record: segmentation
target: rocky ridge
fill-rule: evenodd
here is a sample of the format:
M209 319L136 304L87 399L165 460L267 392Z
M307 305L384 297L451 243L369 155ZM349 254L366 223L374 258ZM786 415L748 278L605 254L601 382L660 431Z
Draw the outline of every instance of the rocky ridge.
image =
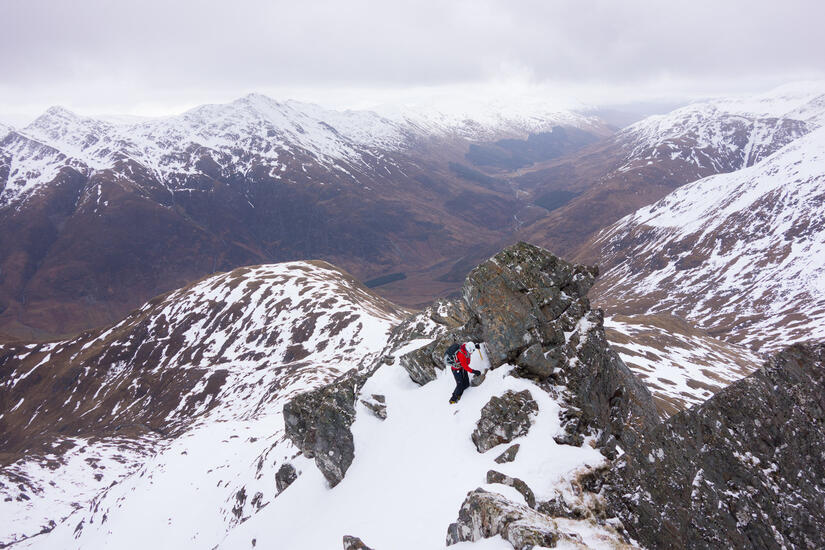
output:
M635 445L641 432L653 427L660 419L650 394L609 347L605 338L601 313L590 311L586 295L595 278L595 269L574 266L537 247L522 243L509 247L472 271L464 285L464 304L436 306L428 312L431 320L435 311L450 311L443 324L437 323L433 341L404 354L390 347L386 357L365 372L375 372L382 364L398 362L414 382L424 385L435 381L442 366L440 355L451 342L469 339L484 341L489 364L493 369L512 361L514 375L534 380L536 391L546 392L562 403L557 421L564 427L554 438L558 445L582 446L587 439L606 456L615 456L618 448ZM296 398L285 406L288 436L311 457L332 486L340 483L357 452L350 429L358 397L357 387L367 382L362 375L355 374ZM490 470L486 481L515 487L528 501L529 514L522 514L520 504L495 507L494 516L506 508L516 523L472 519L474 515L461 516L447 540L455 542L502 534L525 545L541 533L545 543L559 536L551 517L534 509L538 504L532 490L523 480ZM539 409L529 390L493 396L482 409L472 438L480 454L528 433ZM469 520L495 525L482 531L461 526ZM396 334L411 334L410 327L424 322L408 321ZM544 511L559 510L563 499L554 505L544 503ZM332 460L318 459L317 449L322 449Z
M647 433L611 467L602 490L611 511L620 517L631 536L648 548L819 548L825 544L822 527L825 523L825 377L825 344L795 344L778 353L754 374L727 387L706 402L679 413Z
M353 532L378 549L432 547L499 536L517 548L551 544L620 548L640 543L654 547L666 541L688 548L711 544L816 545L821 542L811 528L823 520L801 504L818 499L822 488L802 471L822 478L821 410L822 346L793 347L756 374L729 387L704 404L674 415L663 424L651 394L610 347L600 310L591 310L587 296L597 270L569 263L538 247L518 242L480 265L466 279L462 300L438 302L401 322L402 313L325 264L286 264L221 275L142 308L121 327L74 342L65 352L99 341L119 358L125 396L153 360L160 360L184 381L186 368L199 380L187 396L160 425L153 416L142 426L158 438L157 455L140 459L140 468L97 495L87 508L21 544L20 548L132 546L167 536L185 545L194 540L224 548L310 545L366 546ZM443 371L440 354L449 343L466 339L486 342L472 364L485 375L455 406L447 403L453 377ZM215 529L175 516L176 529L167 515L185 502L213 520ZM108 400L102 413L143 414L138 401ZM60 348L61 342L28 357L23 374ZM2 366L16 365L22 350L15 348ZM398 533L413 520L421 527L399 539ZM787 514L791 518L783 528L768 521ZM224 382L212 380L215 369L227 371ZM295 528L310 518L312 529ZM793 441L781 430L791 425ZM202 345L175 347L177 341ZM149 334L161 351L147 344ZM19 511L25 504L3 504Z

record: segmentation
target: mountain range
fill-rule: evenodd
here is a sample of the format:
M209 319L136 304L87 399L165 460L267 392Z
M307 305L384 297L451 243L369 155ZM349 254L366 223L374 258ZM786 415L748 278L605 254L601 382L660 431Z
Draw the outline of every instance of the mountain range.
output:
M695 103L614 132L598 120L567 112L467 117L331 111L252 95L227 105L201 107L178 117L126 123L84 118L57 108L0 140L2 282L0 362L0 504L4 522L0 543L15 548L189 547L230 548L457 548L821 547L825 443L821 396L825 362L823 347L825 86L805 83L760 95ZM454 383L441 358L448 344L469 340L485 342L471 362L480 374L456 406L447 402Z

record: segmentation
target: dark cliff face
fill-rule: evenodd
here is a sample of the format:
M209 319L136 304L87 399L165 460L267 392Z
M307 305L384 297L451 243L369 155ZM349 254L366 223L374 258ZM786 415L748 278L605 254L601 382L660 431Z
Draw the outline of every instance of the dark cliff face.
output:
M825 344L792 345L769 360L762 369L725 389L701 405L679 413L644 436L637 446L625 448L626 453L609 472L604 491L609 505L622 520L629 533L643 545L655 548L825 548L825 417Z

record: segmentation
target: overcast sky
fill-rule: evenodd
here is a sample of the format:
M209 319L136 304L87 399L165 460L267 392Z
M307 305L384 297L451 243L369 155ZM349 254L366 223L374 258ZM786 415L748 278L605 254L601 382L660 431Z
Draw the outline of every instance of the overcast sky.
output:
M576 95L591 103L764 90L787 81L825 78L825 0L620 1L616 0L527 1L509 0L393 0L277 1L147 0L123 2L107 0L0 0L0 119L17 123L56 103L84 113L170 114L201 103L226 101L253 91L275 96L320 102L335 107L361 107L418 90L512 89Z

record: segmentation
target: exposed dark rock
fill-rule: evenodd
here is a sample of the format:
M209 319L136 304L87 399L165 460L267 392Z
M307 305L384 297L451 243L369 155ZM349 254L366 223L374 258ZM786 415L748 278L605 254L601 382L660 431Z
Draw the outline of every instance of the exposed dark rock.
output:
M283 463L275 475L276 485L278 493L282 492L296 480L299 475L293 465L289 463Z
M542 377L548 377L564 365L566 358L563 353L561 347L554 347L549 350L544 351L539 343L536 343L524 350L518 358L517 363L532 374Z
M578 519L581 516L575 512L567 503L562 495L559 492L555 497L550 500L539 502L535 509L540 512L551 517L557 517Z
M578 433L597 432L601 434L596 444L604 448L620 442L625 448L635 445L639 434L659 424L659 414L649 390L629 369L607 342L603 324L603 311L591 309L578 324L578 330L572 335L568 345L575 351L575 356L564 370L565 382L572 398L572 405L577 409L576 426ZM604 451L611 454L614 449L608 448Z
M825 548L825 357L825 343L791 346L768 361L760 370L722 390L706 402L675 415L631 446L608 473L602 489L612 512L618 515L630 535L642 544L654 548Z
M514 478L500 472L493 470L489 470L487 473L487 483L500 483L515 488L524 498L530 508L535 508L536 504L535 495L528 485L522 480L518 478Z
M599 434L598 444L608 456L613 455L615 444L632 445L638 432L658 424L659 417L650 393L609 347L605 338L601 311L591 311L586 295L598 272L597 268L571 264L538 247L522 242L507 248L472 271L465 282L463 295L478 324L478 329L493 366L508 362L518 365L520 374L566 386L566 408L576 410L576 415L564 418L565 432L557 436L557 442L581 445L586 434Z
M435 379L437 375L437 370L441 370L445 367L433 359L433 352L436 346L434 342L423 347L410 352L400 357L399 363L408 373L411 379L419 385L423 385Z
M347 535L343 535L343 550L373 550L365 544L363 542L360 538Z
M479 452L483 453L502 443L507 443L520 436L526 435L532 423L532 417L538 413L538 406L527 389L517 393L509 390L499 397L494 397L481 409L481 416L471 437Z
M500 455L495 459L495 463L501 464L514 461L521 445L517 443L510 446Z
M599 271L595 268L571 264L538 247L521 242L507 248L472 271L464 284L463 295L471 310L479 320L492 365L497 366L507 362L515 362L522 351L535 344L548 345L564 345L564 335L557 321L572 303L584 299Z
M387 419L387 408L385 400L385 396L374 394L367 398L362 398L361 403L366 407L377 417L382 420Z
M444 369L443 354L452 343L470 340L479 340L480 331L477 323L464 300L439 300L418 315L412 317L393 331L392 341L397 342L404 342L418 338L434 338L433 342L421 348L412 351L400 357L399 363L409 374L412 380L421 386L435 379L438 371Z
M298 395L284 406L285 433L307 457L312 458L331 486L335 486L342 480L354 457L354 443L350 428L355 418L355 404L359 390L366 380L367 374L351 371L329 385Z
M461 507L457 521L449 526L446 540L447 546L466 541L474 541L499 535L512 544L515 550L526 550L535 547L554 547L560 538L558 527L552 519L526 506L514 503L502 496L479 488L470 492Z
M485 381L487 372L485 371L478 375L473 375L470 380L470 386L473 387L478 387Z

